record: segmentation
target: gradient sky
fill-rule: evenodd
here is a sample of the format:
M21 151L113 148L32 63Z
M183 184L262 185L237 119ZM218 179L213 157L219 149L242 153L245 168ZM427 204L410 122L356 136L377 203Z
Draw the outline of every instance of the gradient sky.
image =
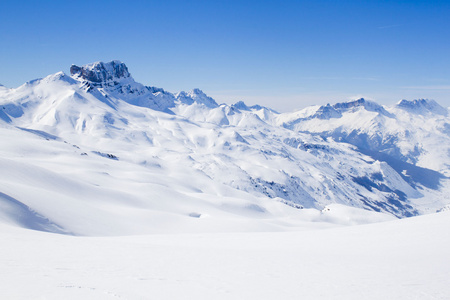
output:
M97 61L121 60L126 63L135 80L146 85L161 87L172 92L199 88L220 102L233 103L242 99L248 104L262 104L280 111L290 111L314 104L323 104L349 100L362 96L390 106L401 99L430 98L445 106L450 106L450 1L195 1L18 1L0 0L0 83L8 87L16 87L27 81L61 71L68 73L71 64L81 65Z

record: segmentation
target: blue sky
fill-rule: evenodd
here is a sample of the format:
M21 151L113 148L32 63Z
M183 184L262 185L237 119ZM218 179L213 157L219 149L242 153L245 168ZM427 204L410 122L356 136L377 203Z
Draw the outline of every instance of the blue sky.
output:
M310 105L332 103L362 96L384 104L393 104L401 99L431 98L446 106L450 106L450 1L215 1L17 1L1 0L0 5L0 83L9 87L16 87L27 81L60 71L68 72L71 64L83 65L91 62L118 59L126 63L136 81L149 85L161 87L172 92L200 88L219 102L233 103L241 99L250 104L262 104L281 111L289 111Z

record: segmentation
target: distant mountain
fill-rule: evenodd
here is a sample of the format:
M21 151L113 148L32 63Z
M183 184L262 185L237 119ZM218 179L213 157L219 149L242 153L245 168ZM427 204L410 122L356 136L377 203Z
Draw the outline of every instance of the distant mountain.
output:
M448 116L448 109L441 106L433 100L423 99L410 101L406 100L402 100L395 106L398 108L412 113L425 115L423 114L437 115Z
M262 106L247 106L243 101L232 105L220 104L197 88L189 92L170 93L160 88L145 86L135 81L123 62L113 61L107 63L99 62L79 67L72 64L70 77L62 72L29 82L15 89L0 88L0 128L6 138L0 166L18 175L0 177L0 181L8 189L0 190L11 205L29 208L47 220L43 224L78 234L75 218L90 222L102 230L102 217L111 214L110 207L116 205L133 212L134 217L141 218L139 206L168 217L230 214L254 218L279 219L284 213L273 205L286 204L293 209L309 208L319 210L334 203L405 217L437 211L449 203L450 125L448 110L429 100L402 101L392 108L362 99L330 105L309 107L297 112L281 114ZM40 191L38 197L27 191ZM127 223L120 230L132 226Z
M325 138L330 137L337 141L349 143L356 146L363 151L368 150L378 152L393 158L419 167L431 169L441 173L446 176L450 175L450 163L449 159L450 147L450 120L448 116L448 109L442 107L432 100L423 99L411 101L403 100L393 107L384 107L373 102L362 99L359 100L318 107L312 111L308 109L294 113L281 115L277 120L277 124L295 131L319 135Z

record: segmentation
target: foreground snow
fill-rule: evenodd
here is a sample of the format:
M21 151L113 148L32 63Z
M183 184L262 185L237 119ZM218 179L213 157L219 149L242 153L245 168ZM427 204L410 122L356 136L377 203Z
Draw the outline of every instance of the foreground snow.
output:
M77 237L32 231L0 223L0 282L0 294L3 299L446 299L450 293L448 282L450 275L450 236L448 230L450 223L450 211L418 217L365 225L289 232L171 234L118 237Z

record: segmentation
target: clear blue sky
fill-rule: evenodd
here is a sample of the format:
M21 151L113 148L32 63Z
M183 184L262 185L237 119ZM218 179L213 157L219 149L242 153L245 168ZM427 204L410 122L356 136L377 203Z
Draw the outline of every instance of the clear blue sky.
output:
M71 64L81 65L97 61L121 60L126 63L136 81L175 92L199 87L220 102L233 103L241 99L250 104L260 103L284 112L314 104L327 104L362 96L386 104L393 104L403 98L432 98L445 106L450 106L450 1L203 1L18 1L0 0L0 83L9 87L16 87L27 81L60 71L68 72Z

